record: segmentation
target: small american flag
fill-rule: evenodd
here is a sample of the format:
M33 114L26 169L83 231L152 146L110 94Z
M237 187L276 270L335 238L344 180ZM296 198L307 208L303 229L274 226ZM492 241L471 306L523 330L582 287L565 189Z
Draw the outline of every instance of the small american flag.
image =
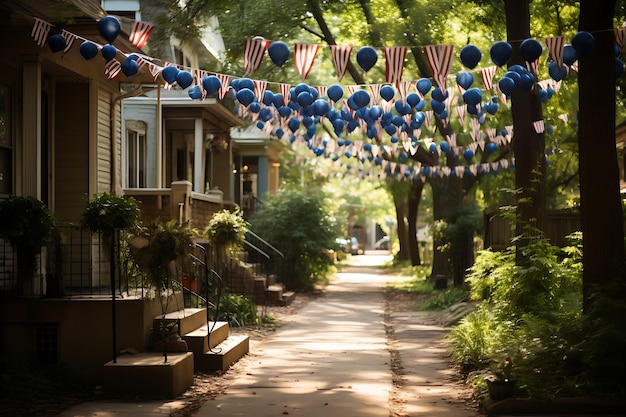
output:
M424 47L427 59L435 80L440 88L444 91L446 88L446 78L450 70L452 62L454 47L453 45L429 45Z
M245 74L246 76L256 71L259 67L262 61L265 52L269 45L268 41L264 39L259 37L260 38L249 38L245 39L244 52L244 62Z
M112 59L106 63L104 72L107 76L109 80L111 80L117 77L121 72L121 64L118 60L114 59Z
M298 73L302 76L303 80L307 77L312 68L317 53L319 49L319 45L315 44L296 44L294 48L294 56L296 68Z
M142 48L147 42L154 28L153 24L147 22L135 21L133 24L132 30L129 39L137 48Z
M404 65L404 61L408 48L400 46L401 47L387 47L384 49L386 60L386 81L390 83L395 84L402 80L402 76Z
M347 70L352 49L352 46L347 46L331 45L331 51L333 60L337 73L339 82L341 81L345 74Z
M31 35L36 42L37 46L43 47L46 43L50 29L52 26L51 24L38 18L34 18L34 24L31 33Z
M71 48L74 42L77 38L78 37L74 34L63 29L61 34L65 40L66 41L66 45L64 49L63 48L64 53L67 53Z

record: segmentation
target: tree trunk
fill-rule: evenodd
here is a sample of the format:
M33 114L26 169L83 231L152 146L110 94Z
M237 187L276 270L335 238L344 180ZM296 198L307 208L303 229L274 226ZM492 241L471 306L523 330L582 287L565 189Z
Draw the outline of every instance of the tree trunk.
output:
M396 210L397 230L399 245L399 251L396 256L398 260L405 261L410 259L410 254L408 248L408 235L406 218L407 206L406 195L397 195L400 193L394 193L394 202Z
M580 175L581 221L583 236L583 294L586 308L589 307L590 297L596 287L607 283L615 278L618 264L624 260L624 240L623 219L619 188L619 171L617 161L615 138L615 86L614 43L613 22L616 0L597 2L589 0L581 0L580 7L579 30L592 33L595 38L595 45L590 53L579 58L579 155Z
M410 257L412 266L421 265L421 258L419 252L419 248L417 240L417 231L418 211L419 205L421 201L424 182L418 181L419 182L414 182L411 188L411 195L409 196L408 207L408 241Z
M525 263L524 252L524 247L537 229L543 231L545 223L546 191L545 148L545 139L543 133L538 133L534 130L533 122L542 120L543 116L540 98L538 93L539 87L535 84L535 89L529 93L516 89L511 98L511 108L514 130L512 145L515 156L515 177L516 189L521 190L517 196L517 215L516 234L523 237L517 245L516 261L518 265ZM508 65L519 64L525 66L525 63L519 52L519 47L522 41L531 37L530 32L530 21L529 0L504 0L507 26L507 37L513 48L513 56Z

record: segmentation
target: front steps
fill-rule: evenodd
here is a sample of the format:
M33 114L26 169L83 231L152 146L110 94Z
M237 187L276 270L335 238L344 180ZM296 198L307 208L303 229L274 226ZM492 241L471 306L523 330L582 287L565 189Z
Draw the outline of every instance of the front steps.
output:
M225 371L242 357L249 352L249 337L245 335L229 335L229 327L227 322L206 322L206 308L188 308L153 318L153 329L160 329L164 318L168 328L171 324L183 340L176 346L186 345L187 352L176 352L168 353L168 361L164 362L163 353L158 351L119 355L116 361L105 364L103 372L104 391L111 395L161 397L173 398L183 393L193 384L194 372L203 371Z

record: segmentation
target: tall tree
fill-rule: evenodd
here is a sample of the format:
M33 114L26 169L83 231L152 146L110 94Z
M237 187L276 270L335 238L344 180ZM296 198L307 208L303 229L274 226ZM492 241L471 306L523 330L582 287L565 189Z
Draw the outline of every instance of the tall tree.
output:
M579 139L580 183L583 242L583 293L586 307L590 302L590 296L596 287L607 283L615 278L618 266L624 259L624 240L623 219L619 189L619 172L617 161L615 138L615 77L613 20L615 11L616 0L607 0L603 2L595 2L591 0L580 0L579 30L593 34L595 43L591 51L579 58Z
M518 191L517 206L517 235L522 237L517 246L517 264L523 263L525 259L524 248L529 239L532 239L528 226L533 229L544 230L544 226L546 214L546 191L545 142L544 133L535 131L533 127L533 122L543 120L543 111L537 87L530 94L517 88L511 97L514 134L512 142L515 158L515 183ZM513 48L513 56L508 65L525 64L519 50L520 45L523 40L531 38L529 0L504 0L508 41Z

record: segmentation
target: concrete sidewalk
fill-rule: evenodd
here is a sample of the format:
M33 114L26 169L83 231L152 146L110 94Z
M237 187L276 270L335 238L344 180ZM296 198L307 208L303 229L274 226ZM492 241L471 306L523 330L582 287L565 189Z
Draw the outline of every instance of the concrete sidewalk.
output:
M374 267L386 260L385 256L353 257L352 265L337 275L323 296L309 303L274 334L258 345L254 352L254 361L246 374L232 382L225 394L206 402L194 416L252 416L259 417L284 415L309 417L390 417L391 413L390 402L392 394L402 402L402 415L438 417L474 417L479 415L475 410L467 409L450 381L451 372L445 357L443 338L446 331L429 317L418 313L404 313L390 316L396 339L388 344L385 326L384 286L391 277L379 275ZM129 403L99 402L80 404L57 417L107 417L128 416L161 417L183 406L175 402ZM403 387L393 391L390 350L399 353L403 368Z

